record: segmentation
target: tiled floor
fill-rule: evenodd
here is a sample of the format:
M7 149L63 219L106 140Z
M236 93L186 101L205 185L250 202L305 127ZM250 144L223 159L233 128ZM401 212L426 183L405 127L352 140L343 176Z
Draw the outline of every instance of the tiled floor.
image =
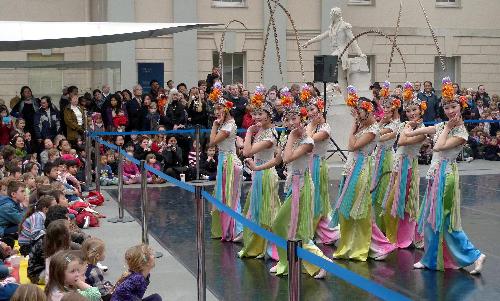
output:
M462 223L464 229L474 244L488 256L483 275L474 277L463 270L451 270L444 272L439 272L424 270L414 270L412 266L421 256L423 252L416 250L400 250L392 254L383 262L368 261L364 262L334 261L340 265L365 277L373 280L416 300L494 300L500 297L500 286L497 278L500 273L500 183L498 175L461 176L462 199ZM254 259L240 260L235 256L241 245L211 240L206 240L206 258L207 286L220 300L288 300L287 278L278 278L267 273L272 263ZM193 194L174 187L149 188L150 209L149 216L150 232L192 273L196 273L195 222ZM332 276L319 281L303 275L301 289L303 300L370 300L376 298L365 292ZM139 189L126 188L125 193L125 207L136 217L140 216L140 196ZM210 218L207 207L206 224L206 236L209 237ZM321 246L325 253L331 257L334 248ZM336 196L337 182L332 181L331 196ZM249 184L245 184L244 192L248 191ZM112 195L116 196L115 191L109 191Z

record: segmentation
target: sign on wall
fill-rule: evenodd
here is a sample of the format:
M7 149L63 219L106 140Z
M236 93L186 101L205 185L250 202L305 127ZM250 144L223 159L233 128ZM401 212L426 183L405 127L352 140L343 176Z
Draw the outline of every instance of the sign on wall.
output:
M160 85L160 87L164 87L164 63L138 63L138 82L143 88L143 93L150 93L150 81L154 79L158 81Z

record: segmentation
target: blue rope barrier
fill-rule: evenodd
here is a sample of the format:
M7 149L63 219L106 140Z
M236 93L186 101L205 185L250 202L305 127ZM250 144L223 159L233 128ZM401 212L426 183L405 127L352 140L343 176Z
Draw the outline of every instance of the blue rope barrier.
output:
M190 185L185 182L180 181L158 170L147 164L145 164L145 169L153 173L171 183L177 186L190 192L195 192L194 186ZM140 165L140 161L133 157L129 155L122 149L118 146L114 144L109 143L99 138L94 138L97 142L107 147L115 150L119 152L126 158L130 161L137 165Z
M410 299L371 280L365 278L332 262L326 260L301 248L297 248L297 255L304 260L324 269L330 273L357 287L366 291L371 294L384 300L397 300L406 301ZM287 243L285 239L267 230L262 228L253 222L247 219L224 204L211 195L206 191L202 191L202 196L208 201L217 207L219 210L224 212L261 237L273 243L278 247L285 249L287 248ZM162 172L153 168L145 163L145 169L153 173L178 187L194 193L195 189L193 186L169 176ZM140 161L129 155L122 149L118 146L107 142L97 137L92 137L99 143L109 148L117 150L119 152L130 161L139 166Z
M464 120L464 123L499 123L500 121L500 120ZM428 122L422 122L426 125L433 125L438 123L442 121L430 121Z
M174 134L194 134L196 129L179 129L181 130L176 130L154 131L140 131L118 132L89 132L89 136L93 138L103 136L116 136L139 135L156 135L161 134L165 135ZM204 128L199 130L202 133L210 133L212 129ZM275 128L277 132L285 131L285 128L281 127ZM247 129L238 129L237 132L239 133L243 133L247 131Z

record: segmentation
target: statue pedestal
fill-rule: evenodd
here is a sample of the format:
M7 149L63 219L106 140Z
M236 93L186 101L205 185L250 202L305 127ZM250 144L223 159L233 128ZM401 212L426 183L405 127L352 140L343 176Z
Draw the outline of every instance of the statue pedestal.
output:
M334 100L327 106L327 120L331 127L332 131L332 137L342 150L347 150L348 137L354 120L350 113L350 108L345 103L345 98L342 94L333 92L331 87L327 91L328 100ZM358 96L362 97L372 98L372 94L369 88L371 81L371 76L368 67L366 58L360 57L353 58L349 58L348 81L348 85L353 85L358 91ZM332 156L332 160L340 160L338 155ZM340 87L342 91L346 91L346 87Z

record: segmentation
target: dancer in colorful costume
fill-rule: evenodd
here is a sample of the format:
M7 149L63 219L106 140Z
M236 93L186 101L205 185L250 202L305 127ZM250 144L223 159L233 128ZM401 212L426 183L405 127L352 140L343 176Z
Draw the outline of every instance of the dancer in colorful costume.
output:
M374 106L370 100L363 97L359 98L354 87L349 85L348 92L347 105L351 107L351 113L355 119L348 141L349 157L344 167L344 171L339 188L339 196L334 209L334 214L338 214L341 234L336 252L333 253L333 258L349 259L365 261L369 255L376 260L382 260L396 248L390 243L377 226L372 217L372 199L370 192L373 161L370 156L374 149L379 132L379 128L373 115Z
M272 105L265 101L265 88L260 85L256 89L254 94L251 99L252 115L255 124L248 128L244 141L243 153L245 157L254 157L253 161L257 167L273 160L278 137L277 133L272 122L273 118L273 110ZM278 176L274 167L263 170L254 170L252 174L252 187L248 194L245 205L244 213L248 219L256 223L264 229L271 230L272 223L277 212L280 206L280 202L278 192ZM273 254L272 248L267 246L266 240L256 234L245 228L244 231L244 248L238 253L239 257L251 257L264 258L267 249L271 258Z
M242 179L242 165L236 153L236 148L235 144L237 131L237 127L233 117L231 115L230 111L233 106L232 102L222 98L222 85L218 81L209 96L210 101L214 103L216 119L213 123L210 135L210 146L217 145L218 149L218 161L216 182L215 189L215 197L236 212L241 212L240 198ZM232 241L237 242L242 240L242 225L225 213L221 212L214 208L212 211L212 217L211 234L212 238L220 238L224 241Z
M461 227L459 175L456 159L469 137L461 116L461 110L467 106L466 97L454 95L452 83L448 76L443 80L442 95L442 106L449 121L439 123L433 126L414 130L406 129L405 136L412 137L422 134L434 134L434 145L431 165L427 174L427 187L424 199L421 205L418 220L419 231L424 231L425 251L420 261L414 264L414 268L425 268L437 270L462 268L474 264L471 274L477 274L481 272L486 256L474 247Z
M274 221L272 228L273 232L285 239L301 239L304 243L303 248L312 253L329 260L313 242L313 194L314 188L308 166L314 146L312 138L308 136L303 126L307 113L306 108L295 105L292 97L285 97L281 100L285 110L285 116L289 118L289 123L292 130L289 135L283 154L283 162L287 164L288 175L285 186L287 190L287 196ZM284 275L288 273L287 254L285 249L278 248L280 262L269 270L278 275ZM316 278L322 278L326 276L326 271L303 260L303 264L307 273Z
M317 243L332 244L338 240L340 234L338 227L332 228L329 227L332 211L329 194L329 186L328 165L326 161L326 156L330 140L331 130L330 126L326 121L324 116L325 106L323 99L317 97L301 99L304 103L307 103L309 123L306 128L308 136L312 137L314 142L313 154L309 169L311 170L312 178L314 185L314 192L313 199L314 207L313 211L315 235ZM302 89L308 89L307 85Z
M398 144L388 188L382 204L384 224L387 238L399 248L407 248L413 243L417 248L421 248L423 244L423 239L417 231L416 222L419 206L419 189L420 177L418 163L418 159L419 151L425 139L425 135L421 134L413 137L409 137L405 134L405 130L409 130L425 128L422 121L422 117L427 107L426 102L418 99L411 83L407 81L404 86L403 99L403 105L408 121L401 124L398 130L399 136Z
M382 231L385 231L385 226L382 217L382 203L387 192L393 163L394 152L393 147L395 143L400 122L398 110L401 105L401 100L390 95L390 83L385 80L379 93L383 111L383 116L379 123L380 134L375 151L374 158L375 159L370 191L372 192L372 198L374 206L375 219L377 224Z

